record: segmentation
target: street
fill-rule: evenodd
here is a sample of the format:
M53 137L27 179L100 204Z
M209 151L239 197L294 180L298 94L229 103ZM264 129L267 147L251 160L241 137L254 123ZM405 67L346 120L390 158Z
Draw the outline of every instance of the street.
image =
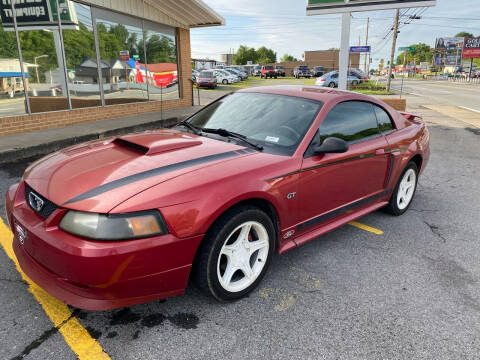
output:
M480 352L480 227L480 87L436 81L405 80L403 87L407 100L407 111L423 115L431 134L431 159L419 183L413 204L403 216L394 217L379 211L357 220L359 224L347 225L282 255L276 255L264 280L250 296L234 303L220 303L202 294L191 284L184 295L112 311L90 312L70 308L73 315L112 359L347 359L477 359ZM61 324L54 326L5 252L0 250L0 317L0 359L77 359L65 340ZM0 167L0 190L2 197L10 185L19 181L27 162ZM4 224L0 223L0 238L11 240L11 235ZM202 91L202 105L211 101L212 93ZM394 79L394 90L400 90L401 80ZM4 223L4 205L2 200L0 211Z

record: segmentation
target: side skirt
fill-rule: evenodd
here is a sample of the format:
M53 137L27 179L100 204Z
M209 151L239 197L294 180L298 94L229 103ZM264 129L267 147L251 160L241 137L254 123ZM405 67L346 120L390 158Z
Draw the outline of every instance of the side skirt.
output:
M299 236L293 240L288 242L281 247L278 251L280 254L294 248L292 242L295 242L296 246L299 246L324 234L342 226L365 215L385 206L388 204L388 201L381 201L359 210L345 215L322 226L312 229L312 231L307 232Z

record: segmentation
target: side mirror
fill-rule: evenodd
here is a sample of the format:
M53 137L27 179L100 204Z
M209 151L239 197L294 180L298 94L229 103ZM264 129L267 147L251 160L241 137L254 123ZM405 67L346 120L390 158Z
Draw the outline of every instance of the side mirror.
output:
M314 149L315 154L336 153L342 153L347 152L349 147L348 143L344 140L336 137L329 137L324 140L322 144L318 146Z

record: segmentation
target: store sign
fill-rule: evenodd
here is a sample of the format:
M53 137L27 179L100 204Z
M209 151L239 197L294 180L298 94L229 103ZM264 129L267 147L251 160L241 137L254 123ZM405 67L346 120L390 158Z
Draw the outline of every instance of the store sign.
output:
M62 25L66 26L79 24L78 23L73 3L67 0L58 0L59 7L59 11L57 12L56 0L15 0L15 11L17 26L21 28L28 28L29 30L37 28L44 29L49 26L58 26L58 12L62 21ZM0 10L3 27L7 29L14 26L13 14L11 6L11 0L0 0Z
M351 46L350 49L350 53L370 53L371 47L369 46Z
M463 58L480 58L480 37L476 38L466 38L464 43L463 54Z
M430 7L436 5L436 0L307 0L307 15L316 15L338 13L353 12L366 11L383 10L403 8Z
M448 66L459 66L461 63L462 57L461 53L458 54L454 53L447 53L445 59L445 65Z
M447 37L445 38L438 38L436 41L436 45L435 47L436 51L448 51L450 50L455 51L463 48L464 42L464 38L462 37Z
M130 60L130 55L128 50L124 50L119 52L119 57L120 61L126 61Z

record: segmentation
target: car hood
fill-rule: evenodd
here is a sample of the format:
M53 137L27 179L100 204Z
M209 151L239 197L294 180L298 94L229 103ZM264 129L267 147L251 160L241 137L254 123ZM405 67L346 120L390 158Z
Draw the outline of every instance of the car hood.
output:
M23 179L30 187L41 195L59 206L75 210L107 213L117 205L140 192L165 181L194 171L206 167L251 155L256 151L238 145L175 130L155 130L110 139L93 141L61 150L37 161L27 168Z

